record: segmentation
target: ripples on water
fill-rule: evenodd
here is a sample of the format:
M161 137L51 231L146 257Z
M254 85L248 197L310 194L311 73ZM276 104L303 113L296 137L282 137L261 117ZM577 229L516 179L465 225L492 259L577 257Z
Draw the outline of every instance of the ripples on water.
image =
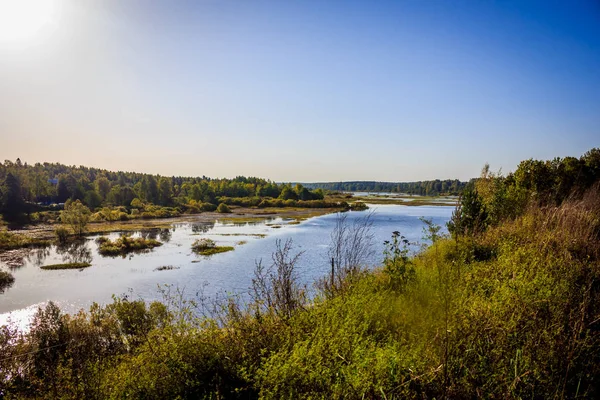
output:
M295 251L304 251L297 266L302 283L310 285L329 272L327 250L336 214L312 218L299 224L287 224L292 221L278 218L257 223L200 223L188 222L176 224L170 229L156 229L134 233L134 235L160 240L164 245L148 252L116 257L104 257L98 253L97 236L90 236L81 241L64 246L53 246L29 252L19 267L10 267L16 282L0 296L0 325L10 319L23 327L39 306L50 300L56 302L65 312L74 312L82 308L87 309L93 302L107 303L112 301L112 295L128 294L132 297L159 301L162 297L158 289L160 285L171 285L183 290L187 296L194 297L199 291L210 297L220 293L244 294L250 286L256 260L263 259L263 263L270 263L276 240L293 239ZM435 224L445 226L452 213L454 207L438 206L411 207L394 205L375 205L368 211L348 212L348 223L365 216L369 211L376 210L372 214L375 255L370 261L371 266L378 265L382 259L384 241L389 240L393 231L399 231L412 242L422 242L423 226L420 217L431 218ZM212 238L219 245L234 246L236 250L207 257L195 255L191 250L192 242L201 237ZM80 270L41 270L39 266L68 262L89 262L93 266ZM157 267L169 265L175 269L157 271ZM120 233L113 233L105 236L115 239Z

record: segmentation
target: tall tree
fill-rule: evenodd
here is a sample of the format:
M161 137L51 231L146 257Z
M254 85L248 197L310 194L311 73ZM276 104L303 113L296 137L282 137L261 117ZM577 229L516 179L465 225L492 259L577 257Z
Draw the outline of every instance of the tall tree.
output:
M6 176L2 189L2 200L1 205L2 211L5 216L13 217L25 212L26 206L22 193L21 183L16 176L9 172Z

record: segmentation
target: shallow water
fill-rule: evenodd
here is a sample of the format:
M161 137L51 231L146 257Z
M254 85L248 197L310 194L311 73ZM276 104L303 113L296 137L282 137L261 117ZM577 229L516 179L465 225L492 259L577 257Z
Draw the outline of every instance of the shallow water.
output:
M66 312L74 312L82 308L86 309L94 302L107 303L112 301L112 295L127 294L135 299L156 300L163 298L158 287L166 284L184 290L186 296L194 297L199 291L209 297L223 292L241 294L248 292L256 261L262 259L264 264L270 264L277 240L293 239L294 252L304 251L296 267L302 283L310 285L330 271L327 251L336 218L335 213L306 220L299 224L289 224L290 220L278 218L257 223L227 224L217 222L213 224L188 222L175 224L172 229L159 229L133 234L155 238L165 244L148 252L128 255L124 257L106 257L99 254L95 236L89 236L83 242L64 247L51 246L47 248L32 250L24 260L23 266L11 269L16 282L0 296L0 325L10 319L21 325L41 305L52 299ZM412 207L397 205L373 205L369 211L347 212L348 223L363 217L372 210L374 255L369 262L371 266L379 264L383 257L383 241L389 240L393 231L399 231L412 242L422 242L423 224L418 217L430 218L436 224L445 226L455 207L427 206ZM219 245L234 246L236 250L207 257L194 254L191 250L192 242L201 237L212 238ZM90 262L93 266L80 270L41 270L40 266L65 262ZM170 270L156 270L162 266L173 266ZM115 240L119 233L106 235Z

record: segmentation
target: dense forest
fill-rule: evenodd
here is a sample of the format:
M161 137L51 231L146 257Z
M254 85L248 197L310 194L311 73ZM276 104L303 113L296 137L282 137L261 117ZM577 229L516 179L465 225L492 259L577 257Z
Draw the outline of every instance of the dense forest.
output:
M177 207L181 212L190 211L215 210L220 203L248 206L292 206L321 207L330 205L320 202L324 197L322 189L311 191L301 185L279 184L259 178L239 176L233 179L212 179L205 177L170 177L122 171L115 172L94 168L69 166L53 163L38 163L30 165L17 159L16 162L6 161L0 165L0 211L7 218L42 209L52 204L61 204L69 200L79 200L92 210L104 207L120 207L133 208L144 211L146 206ZM147 212L153 216L158 213ZM171 214L167 208L166 213Z
M369 223L346 225L343 213L332 236L335 271L317 283L313 297L296 282L294 247L291 242L277 243L271 267L257 264L249 298L189 302L173 289L163 302L148 303L124 297L73 316L65 315L52 303L38 310L29 333L22 334L9 325L0 329L0 395L9 398L190 398L357 398L398 398L421 399L444 398L581 398L592 399L600 397L600 152L593 149L579 159L570 157L548 161L523 161L513 173L503 177L484 167L481 177L466 188L449 226L451 235L441 235L439 227L424 219L424 235L430 246L412 257L401 231L390 233L380 269L367 270L361 263L364 246L360 239Z
M332 182L314 183L304 183L303 185L311 189L320 189L332 191L361 192L382 192L399 193L426 196L451 195L458 195L467 183L456 180L437 180L410 182L387 182L365 181Z

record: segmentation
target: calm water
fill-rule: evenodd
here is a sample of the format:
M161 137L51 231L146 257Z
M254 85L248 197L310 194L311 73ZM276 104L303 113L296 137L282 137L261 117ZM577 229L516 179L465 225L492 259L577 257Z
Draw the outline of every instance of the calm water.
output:
M96 236L89 236L84 242L61 248L54 246L32 251L24 260L23 266L11 269L15 279L15 284L0 295L0 325L10 319L21 324L41 305L52 299L69 313L89 307L92 302L109 303L113 294L126 294L147 300L160 299L159 285L168 284L184 290L186 294L193 297L201 288L205 296L213 296L218 293L245 293L250 286L256 260L263 259L263 263L270 264L276 240L292 238L296 252L304 251L297 266L302 282L309 285L329 272L327 250L336 217L332 214L313 218L294 226L280 218L264 222L251 224L212 224L188 222L174 225L172 229L162 229L135 233L134 236L154 237L165 244L147 253L129 255L125 257L103 257L97 251ZM382 260L383 240L389 240L392 232L398 230L411 241L421 242L423 224L418 217L431 218L434 223L445 226L454 208L443 206L410 207L395 205L373 205L369 211L375 210L372 214L375 255L369 264L376 265ZM219 245L230 245L235 247L234 251L214 255L210 257L198 256L191 251L192 242L201 237L212 238ZM43 265L77 261L91 262L92 266L81 270L40 270ZM347 213L349 222L365 216L368 211ZM169 265L176 269L159 271L157 267ZM108 235L112 239L117 238L119 233Z

